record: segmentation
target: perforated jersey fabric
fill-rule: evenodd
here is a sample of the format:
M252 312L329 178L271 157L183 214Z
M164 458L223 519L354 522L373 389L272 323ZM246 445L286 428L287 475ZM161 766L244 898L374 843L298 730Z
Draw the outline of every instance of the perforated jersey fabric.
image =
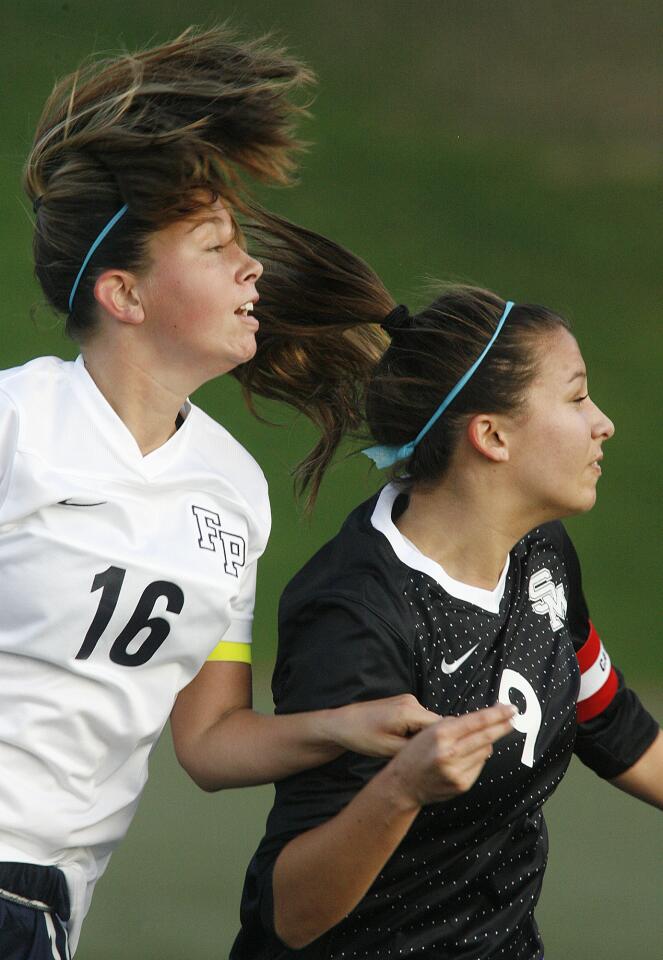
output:
M289 951L274 933L271 873L278 853L289 839L333 817L386 762L346 753L333 762L278 783L266 833L248 870L242 898L242 928L231 953L232 960L380 960L416 956L432 960L537 960L544 954L534 915L546 863L547 835L541 806L561 781L574 751L602 777L613 777L633 764L656 737L658 727L612 665L590 621L583 595L577 556L561 522L534 529L512 549L495 590L482 590L455 581L401 535L393 521L407 501L394 483L352 513L341 530L293 579L282 596L279 620L279 652L272 683L278 713L338 706L349 702L410 693L439 715L459 715L500 701L514 703L520 711L514 732L499 742L475 786L454 800L425 807L362 901L338 926L301 951ZM579 697L588 720L578 725Z

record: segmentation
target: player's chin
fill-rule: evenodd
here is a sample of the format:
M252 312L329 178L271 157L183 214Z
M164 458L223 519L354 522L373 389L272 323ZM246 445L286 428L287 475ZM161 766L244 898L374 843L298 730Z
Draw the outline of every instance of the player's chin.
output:
M248 340L245 353L245 361L251 359L255 356L257 349L257 343L255 333L252 332Z
M218 376L228 373L239 366L251 360L255 355L257 347L255 336L248 337L244 336L229 343L226 339L220 346L218 343L207 359L211 359L215 369L213 376Z
M257 348L257 343L255 333L251 331L246 331L237 341L234 346L234 351L237 365L242 364L252 359L255 355Z
M581 495L578 499L578 505L574 513L585 513L592 509L595 505L597 498L597 488L595 482L591 487L584 488Z
M592 509L596 503L597 493L595 484L591 489L585 484L573 491L568 491L568 496L555 499L553 512L555 516L560 518L572 516L585 513Z

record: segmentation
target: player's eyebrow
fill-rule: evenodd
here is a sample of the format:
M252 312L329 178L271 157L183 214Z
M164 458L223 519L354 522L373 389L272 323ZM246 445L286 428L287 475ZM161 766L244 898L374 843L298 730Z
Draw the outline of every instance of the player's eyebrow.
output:
M200 227L208 223L217 223L222 226L226 225L227 221L218 216L211 215L203 218L197 218L195 223L191 226L187 232L191 233Z
M567 382L570 383L579 378L584 380L586 376L586 370L578 370L571 376Z

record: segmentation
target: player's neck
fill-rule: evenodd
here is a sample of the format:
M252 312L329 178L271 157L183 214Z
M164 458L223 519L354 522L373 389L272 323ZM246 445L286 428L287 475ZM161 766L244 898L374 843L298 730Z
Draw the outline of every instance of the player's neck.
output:
M501 498L498 491L462 481L459 477L449 477L433 487L414 489L410 495L408 506L396 522L398 529L424 554L439 564L450 577L466 584L492 591L497 585L509 552L518 540L535 525L515 515L507 497Z
M112 352L100 350L95 344L83 351L87 371L106 400L132 434L143 456L159 448L175 433L177 417L187 395L180 390L174 390L157 375L141 363L139 358L118 355Z

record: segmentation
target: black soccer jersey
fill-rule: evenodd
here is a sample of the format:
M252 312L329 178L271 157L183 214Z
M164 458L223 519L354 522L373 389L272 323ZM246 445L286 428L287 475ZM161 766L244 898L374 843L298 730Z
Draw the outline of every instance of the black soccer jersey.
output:
M242 901L242 928L231 954L232 960L273 960L294 957L310 960L376 960L408 956L453 960L531 960L542 956L542 946L533 916L546 862L547 838L541 807L563 777L573 750L602 777L613 777L631 766L654 740L658 727L613 667L590 621L581 588L579 564L573 547L560 522L530 531L511 551L496 590L486 591L455 581L400 534L392 519L406 504L394 483L352 513L339 533L294 578L283 593L279 618L279 652L272 685L278 714L317 709L410 692L428 708L442 715L459 715L501 701L517 705L516 730L497 744L473 789L449 801L425 807L362 901L341 923L303 950L291 952L274 934L271 874L277 855L290 838L333 817L386 762L348 753L321 767L279 782L264 838L248 870Z

